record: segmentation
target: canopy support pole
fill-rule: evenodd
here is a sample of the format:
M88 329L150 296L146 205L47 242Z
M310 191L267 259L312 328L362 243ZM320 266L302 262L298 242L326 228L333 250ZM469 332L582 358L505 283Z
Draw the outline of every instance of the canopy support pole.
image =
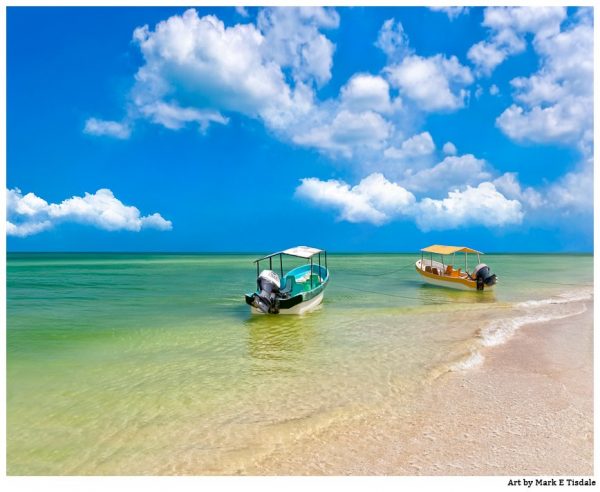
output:
M282 258L282 254L279 255L280 259L280 265L281 277L282 282L283 280L283 275Z
M313 287L313 279L312 275L313 269L313 258L311 255L310 262L310 280L311 290Z
M318 267L319 265L318 274L320 277L321 273L321 254L319 251L318 258Z

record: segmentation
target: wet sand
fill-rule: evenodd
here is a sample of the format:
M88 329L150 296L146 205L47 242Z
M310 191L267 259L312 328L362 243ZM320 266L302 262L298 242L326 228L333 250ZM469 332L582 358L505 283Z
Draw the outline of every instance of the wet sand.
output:
M234 472L252 475L576 475L593 475L593 302L588 301L586 312L568 318L524 326L503 345L483 349L484 363L465 371L447 373L423 388L410 407L399 408L394 404L366 418L364 414L342 424L336 423L309 434L297 437L277 450L240 467Z

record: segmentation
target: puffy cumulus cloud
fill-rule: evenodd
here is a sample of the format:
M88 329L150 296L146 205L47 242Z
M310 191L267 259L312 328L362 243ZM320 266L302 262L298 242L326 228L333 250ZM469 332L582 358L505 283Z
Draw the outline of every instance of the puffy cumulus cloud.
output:
M500 91L497 85L496 84L492 84L489 89L489 91L490 95L494 96L499 94Z
M435 151L435 144L429 132L423 132L413 136L402 142L401 147L388 147L384 152L384 156L389 159L398 160L407 159L430 155Z
M455 55L448 58L439 54L428 58L415 55L406 56L399 64L387 66L384 70L392 86L399 89L403 95L413 100L420 109L426 111L451 111L463 107L468 91L464 88L471 84L474 79L469 68L460 64Z
M503 62L508 57L508 50L500 49L496 44L484 41L481 41L474 45L470 48L467 55L469 59L477 68L479 73L490 75L494 68Z
M256 21L227 26L215 15L200 16L195 9L189 9L180 15L174 15L151 27L147 25L134 29L133 40L140 50L143 62L137 71L128 106L127 129L138 119L144 119L172 130L194 125L204 132L213 124L228 125L230 115L239 114L259 120L280 139L293 140L295 136L305 134L313 127L330 125L336 118L345 119L344 109L360 114L359 125L369 118L379 125L380 120L364 113L368 111L389 112L400 106L400 100L390 101L388 83L380 77L357 74L347 85L343 96L324 102L316 101L316 88L331 79L332 58L336 46L320 31L339 27L339 16L334 9L317 7L295 8L267 8L259 10ZM92 118L87 126L88 133L120 136L114 122L101 122ZM331 146L327 143L323 149L318 139L313 139L317 148L329 153ZM238 10L242 17L248 11Z
M6 222L6 230L7 236L25 237L39 233L52 227L53 223L49 220L29 221L21 223L12 223L9 219Z
M534 34L534 45L548 37L554 35L560 31L560 25L566 17L566 8L560 7L489 7L485 9L483 25L490 30L489 38L477 43L470 48L467 55L469 59L477 68L478 73L488 75L509 56L522 52L526 47L526 34Z
M319 206L336 210L338 214L338 219L355 223L364 222L379 226L392 220L403 219L414 219L418 227L423 231L451 229L481 225L486 226L502 226L521 223L523 216L521 205L517 200L510 200L500 193L491 182L484 182L475 187L468 186L462 191L451 191L446 198L439 200L427 198L417 201L414 195L404 187L388 180L381 173L373 173L365 178L357 185L352 187L343 181L335 180L322 181L316 178L304 178L296 190L296 196Z
M319 31L319 28L337 28L339 24L339 16L334 9L317 7L301 7L297 8L268 8L261 11L258 16L258 27L264 34L263 50L266 56L282 67L290 67L295 78L302 81L315 81L320 85L326 83L331 77L332 60L334 49L333 43Z
M390 90L388 82L383 77L360 73L354 75L341 89L340 94L341 104L345 107L352 111L361 111L372 110L381 113L388 113L401 107L401 99L397 98L393 103L390 98Z
M7 234L22 237L28 236L51 228L59 222L71 222L91 225L108 231L127 230L136 232L147 228L162 230L168 230L172 229L172 223L157 213L147 216L141 216L140 212L136 207L125 205L108 189L100 189L94 194L87 193L82 197L76 196L65 200L57 204L48 202L32 193L24 194L17 188L7 190Z
M520 141L547 142L559 141L570 142L575 141L584 134L586 123L592 123L586 120L586 107L580 103L570 106L563 104L557 104L547 107L535 106L529 109L513 104L498 117L497 124L503 132L511 138Z
M390 135L393 126L379 114L372 111L366 111L357 113L346 110L342 110L329 116L331 122L325 122L293 137L293 141L300 145L314 147L334 155L340 154L348 158L353 157L356 152L367 149L382 149Z
M518 179L518 174L514 172L507 172L492 181L497 189L507 197L518 200L523 204L525 208L532 210L538 209L547 204L547 200L544 198L543 194L531 187L523 187Z
M437 11L445 13L451 21L452 21L461 15L468 13L469 9L468 7L446 7L432 6L428 8L433 11Z
M86 121L83 132L88 134L99 136L108 136L120 139L128 139L131 134L131 128L127 122L120 122L96 119L97 118L90 118Z
M409 174L400 181L402 185L414 192L424 192L433 193L466 186L467 185L476 185L492 178L492 171L484 160L478 159L470 154L459 156L449 156L434 166L430 168L423 169L413 174Z
M393 59L398 60L410 54L409 41L401 22L391 18L384 22L378 34L378 37L375 45L379 48L387 55L389 59Z
M448 155L456 155L457 151L456 147L453 143L449 141L444 144L442 149L445 154Z
M594 210L593 191L593 164L590 157L586 162L582 163L578 169L568 173L555 182L548 186L545 192L545 203L550 204L549 211L558 211L567 216L574 218L582 217L580 215L592 215Z
M544 142L558 142L576 144L586 154L591 154L591 146L593 135L593 26L587 16L579 16L579 19L572 23L563 31L550 33L534 42L535 51L540 55L540 69L529 77L517 77L510 82L515 90L515 102L496 119L497 126L511 138L518 141Z
M530 221L534 223L554 223L558 220L571 219L576 218L577 220L593 216L593 163L591 157L581 162L577 168L551 183L547 183L536 189L529 186L524 186L520 183L516 173L505 173L493 181L497 189L507 197L521 202ZM585 221L580 224L585 227Z
M400 186L389 181L381 173L373 173L361 181L358 185L351 187L345 182L335 180L321 181L316 178L304 178L296 190L296 196L318 205L335 209L339 214L338 219L354 223L365 222L380 225L399 215L407 213L415 203L414 195Z
M134 40L139 46L145 62L136 74L136 81L132 94L134 104L141 114L149 116L156 122L177 128L183 123L192 121L207 124L213 121L224 122L221 112L236 112L263 119L269 126L278 127L305 110L310 103L302 98L306 93L296 93L286 82L281 66L270 57L266 56L265 37L254 24L243 24L227 27L216 17L211 15L200 17L195 9L189 9L180 16L176 15L158 23L152 32L147 25L134 30Z
M457 190L449 192L447 198L439 200L428 198L421 200L416 210L415 219L418 227L423 231L455 229L460 227L481 225L488 227L498 227L521 223L524 215L520 201L508 199L496 189L492 182L483 182L476 187L468 186L462 191Z

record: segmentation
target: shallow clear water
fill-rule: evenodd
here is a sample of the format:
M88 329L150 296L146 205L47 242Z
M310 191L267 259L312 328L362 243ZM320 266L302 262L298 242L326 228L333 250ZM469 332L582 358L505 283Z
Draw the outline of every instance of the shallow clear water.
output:
M254 288L256 272L250 256L229 255L82 254L9 254L7 261L7 461L8 474L100 474L237 473L247 462L305 437L321 428L384 409L410 412L411 398L447 370L467 370L478 363L478 347L501 343L526 322L567 316L580 310L580 300L591 296L593 257L584 255L485 255L484 260L501 279L496 292L470 293L423 285L413 267L418 255L328 255L331 278L321 309L304 316L251 316L242 295Z

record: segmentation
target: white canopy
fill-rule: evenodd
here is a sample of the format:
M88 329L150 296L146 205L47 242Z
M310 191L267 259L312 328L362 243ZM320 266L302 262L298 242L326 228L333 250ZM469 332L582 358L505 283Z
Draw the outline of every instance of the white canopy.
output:
M273 253L255 261L259 261L271 257L282 254L298 257L305 258L307 259L319 253L324 252L324 250L306 246L297 246L279 252Z
M281 253L289 255L294 256L305 258L309 258L323 251L323 250L306 246L295 246L297 247L290 248L283 251Z

